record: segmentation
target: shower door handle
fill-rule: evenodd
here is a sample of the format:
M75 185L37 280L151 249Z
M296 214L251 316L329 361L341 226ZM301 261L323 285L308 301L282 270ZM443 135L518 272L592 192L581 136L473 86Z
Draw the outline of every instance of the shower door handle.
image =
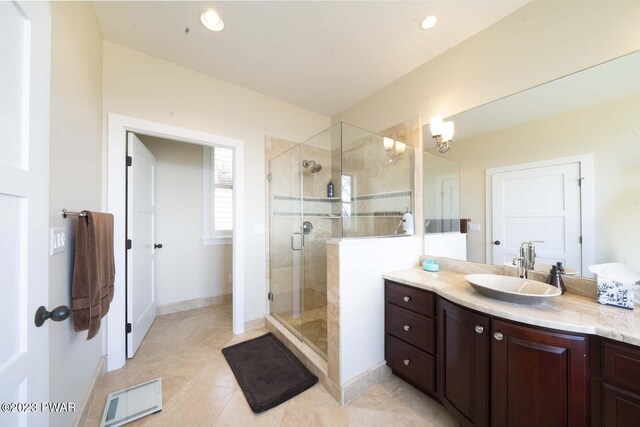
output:
M294 251L300 251L303 249L304 245L304 238L302 233L298 232L293 232L290 237L291 249ZM296 248L294 242L294 237L297 235L299 235L301 239L301 244L300 248Z

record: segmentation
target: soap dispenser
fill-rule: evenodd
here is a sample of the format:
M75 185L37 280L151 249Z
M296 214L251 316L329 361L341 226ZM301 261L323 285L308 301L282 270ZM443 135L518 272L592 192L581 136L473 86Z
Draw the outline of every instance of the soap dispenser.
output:
M414 219L412 214L410 213L409 208L406 208L405 212L403 215L402 224L404 233L406 234L413 235L414 233Z
M332 183L332 179L330 179L328 184L327 187L327 197L330 198L334 197L334 184Z

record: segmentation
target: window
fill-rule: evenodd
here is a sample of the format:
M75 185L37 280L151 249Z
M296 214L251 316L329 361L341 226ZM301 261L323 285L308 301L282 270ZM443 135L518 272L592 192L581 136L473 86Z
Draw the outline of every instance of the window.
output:
M231 240L233 229L233 179L234 173L233 169L234 153L232 148L214 146L216 147L204 147L203 155L204 175L204 231L203 240L205 245L231 244Z

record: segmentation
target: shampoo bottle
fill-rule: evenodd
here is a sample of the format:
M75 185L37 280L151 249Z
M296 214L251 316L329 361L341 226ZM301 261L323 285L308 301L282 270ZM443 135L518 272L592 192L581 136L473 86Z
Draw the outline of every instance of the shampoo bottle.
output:
M327 197L332 198L330 197L334 197L334 183L333 185L331 178L327 186Z

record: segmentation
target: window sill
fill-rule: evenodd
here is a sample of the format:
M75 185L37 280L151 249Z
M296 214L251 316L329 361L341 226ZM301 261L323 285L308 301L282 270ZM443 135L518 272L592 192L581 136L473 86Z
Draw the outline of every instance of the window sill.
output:
M213 246L232 245L232 238L233 237L230 236L226 237L222 237L204 238L202 239L204 247L205 246Z

